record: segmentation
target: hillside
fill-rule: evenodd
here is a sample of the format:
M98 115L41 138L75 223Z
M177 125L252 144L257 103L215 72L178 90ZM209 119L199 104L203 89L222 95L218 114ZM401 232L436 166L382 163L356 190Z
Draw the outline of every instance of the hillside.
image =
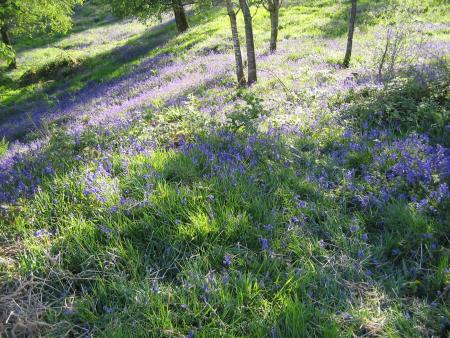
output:
M173 337L447 337L450 331L450 232L450 102L449 97L450 7L446 1L359 1L351 68L340 66L345 50L350 3L336 0L290 1L281 7L278 51L268 53L270 26L268 13L262 8L252 8L259 81L251 87L237 88L229 19L223 6L189 11L190 30L178 35L171 16L145 23L115 18L102 1L91 0L76 10L73 29L68 34L16 37L18 69L10 70L0 63L0 336ZM238 23L244 47L243 18L238 12Z

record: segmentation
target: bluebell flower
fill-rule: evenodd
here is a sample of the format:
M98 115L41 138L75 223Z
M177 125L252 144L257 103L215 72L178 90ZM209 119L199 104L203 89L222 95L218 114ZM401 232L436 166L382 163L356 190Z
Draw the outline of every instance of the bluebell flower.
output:
M110 314L114 311L113 310L112 308L105 305L103 307L104 312Z
M261 238L261 249L264 251L268 250L268 240L265 238Z
M231 256L229 255L225 255L223 260L223 264L227 267L229 267L231 264Z
M347 139L352 137L353 133L351 129L346 129L343 134L343 136L342 134L343 138L347 138Z
M127 202L126 198L122 196L120 198L120 203L121 205L125 205Z
M98 226L99 230L108 235L110 235L112 231L112 229L106 226L100 225Z
M358 257L359 259L363 259L364 257L364 252L362 250L358 250Z
M274 327L273 326L271 330L272 338L278 338L278 336L276 332L276 328Z
M266 224L268 225L264 225L263 228L267 230L273 230L273 225L271 224Z
M300 200L297 205L298 208L302 208L306 207L306 202L302 200Z
M50 232L45 229L42 229L38 230L33 233L34 237L38 238L39 239L43 239L45 237L50 237L53 235Z
M64 308L63 313L65 315L75 315L77 312L77 310L71 307L69 308Z
M353 233L357 232L359 230L359 226L357 225L353 225L350 227L350 231Z

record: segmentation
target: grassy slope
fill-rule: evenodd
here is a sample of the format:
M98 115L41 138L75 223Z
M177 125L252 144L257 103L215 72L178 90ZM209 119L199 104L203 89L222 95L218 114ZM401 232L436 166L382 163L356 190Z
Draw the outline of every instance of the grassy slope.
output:
M15 309L6 295L13 294L23 312L12 320L8 329L49 331L58 336L66 332L109 336L183 336L192 333L199 337L232 336L279 337L377 335L401 336L438 335L449 316L448 298L448 204L436 205L437 212L422 212L396 196L382 205L365 207L357 198L366 190L375 193L393 183L382 177L387 168L376 165L375 156L398 151L391 144L398 136L380 136L380 140L369 139L356 126L350 139L344 132L351 123L335 112L334 101L330 101L331 109L322 108L311 98L315 116L272 116L258 99L269 94L284 96L283 90L272 81L264 78L256 87L240 94L233 107L235 123L242 123L242 128L221 124L200 114L195 98L181 108L153 109L127 129L108 133L101 129L86 130L76 142L62 130L52 129L44 160L35 164L33 174L43 176L37 196L6 207L0 222L3 237L1 270L5 283L0 309ZM73 91L92 80L106 80L126 74L147 57L165 53L175 53L188 58L212 46L229 45L228 21L221 11L194 18L196 25L189 33L173 38L171 25L145 34L139 24L106 23L80 39L77 33L51 43L53 48L20 49L20 60L32 59L37 64L67 46L75 56L88 57L84 71L68 82ZM312 34L343 41L346 7L333 1L320 1L313 6L302 3L282 10L282 38L305 37L292 43L306 42ZM121 61L107 54L117 46L116 42L88 46L84 56L69 47L97 38L102 29L113 34L117 26L135 36L126 35L119 43L141 43L150 49L146 38L153 36L168 43L131 60ZM302 60L305 55L316 54L332 63L340 54L306 43L307 49L288 49L288 58L276 61ZM6 91L2 104L10 105L13 99L35 96L40 87L61 86L59 81ZM272 134L267 121L254 119L260 113L268 114L268 121L281 124L280 119L293 120L301 132ZM262 51L268 38L267 17L261 9L255 17L256 43ZM420 197L441 183L410 185L401 180L405 193ZM435 2L433 12L423 11L422 21L446 22L444 7ZM369 34L379 19L366 15L361 29ZM215 90L205 86L195 91L198 96L215 100ZM355 109L363 112L367 97L354 95ZM343 162L337 161L332 152L344 149L351 153ZM368 183L358 172L367 166L376 183ZM355 64L366 64L364 49L357 49ZM444 39L446 30L435 31L435 39ZM296 81L289 74L281 79L288 85ZM9 77L15 79L28 68L24 67ZM364 149L350 151L355 143L364 145ZM178 149L182 139L192 146ZM305 75L303 81L308 82L318 77ZM236 96L227 89L219 95ZM277 111L289 104L289 98L278 107ZM354 179L347 173L353 169L356 173ZM379 3L370 1L375 10Z

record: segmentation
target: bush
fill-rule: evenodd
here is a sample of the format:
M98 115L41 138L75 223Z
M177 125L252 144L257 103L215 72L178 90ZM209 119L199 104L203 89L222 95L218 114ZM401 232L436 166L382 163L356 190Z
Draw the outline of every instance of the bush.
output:
M71 56L66 54L62 54L55 60L36 68L32 68L27 71L21 76L20 80L20 84L24 86L42 81L51 80L56 80L61 79L78 71L81 67L80 60Z
M344 112L352 119L356 119L356 123L365 128L388 128L400 133L409 133L413 132L426 133L432 138L433 142L440 143L446 146L450 145L448 126L450 122L449 112L450 104L448 89L450 82L447 70L443 75L432 81L419 81L416 77L406 76L397 77L380 89L366 88L360 91L352 91L339 103L348 105Z

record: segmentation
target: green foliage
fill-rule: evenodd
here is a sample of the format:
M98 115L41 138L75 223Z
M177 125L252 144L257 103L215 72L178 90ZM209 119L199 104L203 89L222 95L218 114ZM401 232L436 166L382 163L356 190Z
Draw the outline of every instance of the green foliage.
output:
M228 118L233 130L244 129L248 131L254 131L256 124L255 122L257 118L259 118L267 114L264 109L262 105L263 100L254 93L248 90L244 89L238 89L237 97L241 99L242 103L237 105L235 111L229 114Z
M426 132L438 142L445 145L449 145L448 131L446 127L450 122L450 100L448 89L450 82L449 72L445 69L437 78L423 81L406 76L399 76L380 89L364 89L360 91L351 91L341 102L351 104L346 111L349 116L358 119L361 124L368 121L370 127L390 127L405 132L412 130Z
M0 3L0 27L3 27L14 34L23 35L31 35L42 32L50 33L65 32L70 29L72 24L71 17L75 6L81 4L84 0L2 0ZM0 58L7 60L12 58L13 48L6 52L4 46L0 45Z
M8 63L14 60L15 53L12 47L7 45L1 41L0 42L0 59L2 59L6 61Z
M201 105L192 94L182 106L165 107L164 99L155 98L142 121L131 122L127 129L107 130L88 126L76 139L64 130L64 117L47 125L48 142L42 154L45 161L31 163L32 176L42 178L35 195L18 201L16 206L8 206L8 218L0 205L0 238L21 244L20 252L11 259L0 257L0 290L6 300L19 301L17 306L32 312L34 304L39 305L39 318L48 322L38 334L85 336L128 337L131 332L134 336L265 337L438 336L449 312L445 301L448 294L448 216L420 212L410 204L388 201L383 209L362 209L353 201L360 192L346 185L342 172L353 168L358 186L363 172L376 163L372 149L351 150L342 164L329 155L348 140L341 137L341 123L356 122L355 131L376 111L389 113L370 120L371 126L385 126L400 120L402 131L435 129L437 139L446 140L442 132L448 109L448 78L423 83L403 77L382 89L354 92L337 101L351 103L347 115L323 116L328 110L320 99L305 95L304 101L321 101L308 112L304 110L286 117L274 109L265 107L262 97L270 92L284 96L279 84L294 77L297 82L313 85L318 77L325 85L336 80L332 74L309 74L301 68L296 75L279 67L280 81L262 81L254 87L231 94L230 87L224 86L219 94L236 100L224 126L211 121L199 111ZM158 48L154 40L166 41L170 26L133 40L157 48L145 55L174 54L185 56L188 50L205 51L213 34L219 47L228 33L228 21L208 13L200 26ZM284 19L293 20L281 31L284 36L318 33L335 8L336 1L324 0L319 2L301 1L302 6L283 8ZM78 60L59 56L58 48L50 58L37 47L27 55L40 65L22 77L24 84L43 79L56 79L61 86L64 72L76 69ZM77 89L92 80L106 81L129 72L139 59L120 63L102 55L85 64L91 71L77 77L70 85ZM233 158L236 145L256 153L254 164L242 157L245 174L230 176L211 175L223 162L207 163L203 151L213 157L227 152ZM300 130L295 138L285 135L272 140L266 128L283 124L285 120L298 122ZM298 61L312 53L319 59L330 59L326 48L314 49L305 42L300 53L287 53L286 60ZM255 16L258 46L265 44L266 22L260 11ZM9 289L11 278L24 279L34 276L24 297L14 288ZM205 148L191 153L178 149L186 142L204 142ZM327 189L311 178L326 174L335 184ZM197 90L216 104L214 88L203 86ZM73 36L61 41L57 46L76 46L82 38ZM106 194L100 199L83 191L97 185ZM105 31L86 30L83 36L95 39ZM138 151L133 147L136 141L148 141L151 146ZM17 311L8 324L11 328L26 312ZM261 250L261 238L269 238L271 250ZM44 174L46 163L53 163L54 175ZM264 137L265 143L250 143L252 135ZM0 143L0 157L9 146L3 139ZM86 54L95 53L100 45L88 46ZM117 31L117 25L101 22L110 31ZM103 47L106 55L116 46L111 43ZM296 216L303 222L295 227L290 220ZM368 192L381 188L365 182ZM232 257L230 267L224 264L225 255ZM359 225L355 233L350 230L353 223ZM271 59L265 68L273 67Z
M81 4L84 0L48 0L44 1L40 0L4 0L5 3L0 6L0 24L7 24L11 26L13 32L19 34L32 34L40 32L65 32L72 26L71 17L75 6Z
M75 58L67 54L61 54L58 58L37 68L31 68L26 71L21 77L19 81L22 86L26 86L40 81L54 80L58 80L63 79L68 76L80 70L81 65L79 61Z
M162 14L167 11L170 11L171 7L171 1L157 0L145 1L147 0L137 0L132 2L124 0L111 0L113 1L108 1L115 15L122 17L136 17L144 21L145 21L151 18L156 18L161 17Z
M0 157L6 153L8 149L8 141L7 141L3 138L1 139L0 140Z
M110 0L112 1L107 1L110 5L115 15L122 17L133 17L145 21L157 18L157 19L161 19L162 15L173 10L174 2L171 0L136 0L132 1L120 0ZM211 4L211 0L198 0L193 2L188 2L191 4L193 3L197 8L202 9L209 8ZM181 1L182 5L183 1Z

